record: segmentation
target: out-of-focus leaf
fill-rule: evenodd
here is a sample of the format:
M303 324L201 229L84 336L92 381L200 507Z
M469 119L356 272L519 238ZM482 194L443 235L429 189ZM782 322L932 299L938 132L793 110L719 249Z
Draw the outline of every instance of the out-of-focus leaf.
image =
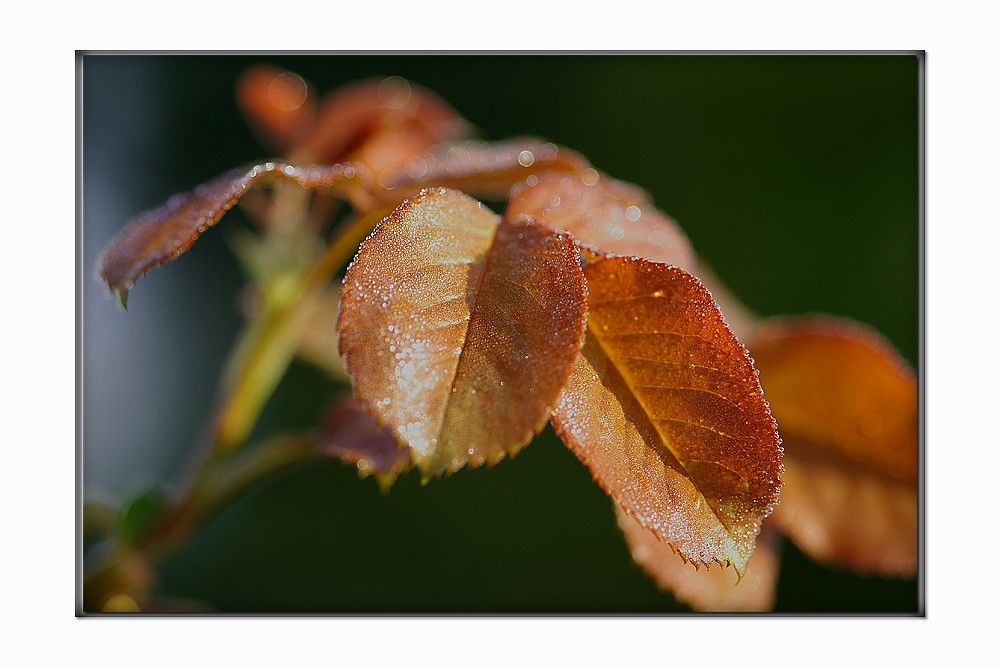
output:
M436 147L426 155L411 158L401 168L381 176L381 183L387 190L382 196L389 198L407 196L418 189L429 186L454 188L482 197L498 199L506 197L511 187L524 180L537 181L544 173L583 173L588 177L597 175L583 156L573 151L539 139L527 137L498 142L488 142L473 140ZM506 217L514 219L509 210Z
M821 563L884 575L911 575L916 571L918 542L917 437L917 390L915 376L889 344L876 333L856 323L829 317L767 320L761 324L752 347L765 391L786 442L785 487L774 521L809 556Z
M377 425L371 415L350 395L344 395L335 400L326 411L320 425L319 448L325 455L340 459L357 466L359 472L363 477L373 473L384 491L393 483L398 475L409 467L409 452L398 444L391 430Z
M530 215L570 234L587 249L599 255L611 254L640 257L677 266L691 273L696 263L689 241L675 222L656 209L642 189L589 170L571 174L548 174L519 184L512 190L506 215L512 219L522 214Z
M340 304L340 287L338 283L329 287L319 296L299 341L298 356L326 371L332 378L345 381L349 378L343 358L339 350L339 342L336 325Z
M315 105L309 85L297 74L265 65L258 65L249 68L242 73L237 83L237 99L248 121L268 148L284 153L312 127L316 112Z
M782 454L775 424L763 398L751 358L728 329L709 293L696 278L676 267L635 258L612 257L588 264L584 271L587 279L589 315L586 340L552 418L556 431L575 454L589 467L597 482L632 516L674 547L685 559L701 564L730 562L743 574L761 524L777 500Z
M435 188L401 204L362 245L344 278L339 325L342 350L360 402L406 446L425 476L495 462L520 450L540 430L566 379L583 337L587 295L577 250L568 236L528 222L503 222L485 206L460 192Z
M833 451L788 434L784 436L786 452L781 501L772 520L810 558L826 565L847 568L860 573L887 576L911 576L916 572L918 549L918 491L915 483L905 481L851 460Z
M676 598L697 611L720 612L765 612L773 609L778 571L780 563L778 548L781 540L768 523L757 538L757 545L748 564L745 576L739 580L736 573L727 568L715 567L700 569L694 564L685 562L671 547L616 505L616 516L635 561L660 587L674 594Z
M342 87L327 95L321 103L315 127L292 149L290 160L295 163L329 164L359 157L353 154L363 147L372 136L380 132L390 132L395 136L412 142L409 153L418 155L437 143L465 138L468 133L468 124L448 105L436 95L396 75L379 80L368 80Z
M187 250L202 233L215 224L249 188L272 183L277 180L290 180L305 188L325 191L349 198L364 208L368 203L364 182L368 175L363 166L350 164L319 167L296 167L280 162L266 162L248 167L231 170L189 191L170 198L165 205L141 214L112 239L98 260L97 273L124 306L129 290L137 279L149 270L174 259Z
M852 459L910 481L915 480L917 471L917 388L915 375L889 343L872 330L852 321L830 317L813 316L801 318L777 318L762 323L754 338L752 348L769 401L783 433L830 448Z
M169 507L169 503L162 490L153 488L139 494L127 502L122 513L120 529L122 539L127 543L133 545L140 545L150 534Z

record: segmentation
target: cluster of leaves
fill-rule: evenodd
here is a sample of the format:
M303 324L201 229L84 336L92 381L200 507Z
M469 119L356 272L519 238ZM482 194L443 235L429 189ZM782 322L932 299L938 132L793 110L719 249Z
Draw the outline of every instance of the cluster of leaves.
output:
M773 602L779 529L816 560L861 571L912 576L916 567L916 386L913 374L886 343L863 326L826 317L758 321L717 285L711 290L685 235L637 186L614 180L573 151L531 138L492 143L468 139L469 125L441 100L397 77L349 86L316 102L308 83L290 73L259 66L244 74L237 92L250 121L268 145L288 156L228 172L142 215L112 240L99 262L98 275L122 301L141 274L178 256L239 200L262 233L241 243L240 255L258 291L247 310L250 322L226 375L213 442L220 453L240 448L261 406L296 353L350 378L354 396L338 398L301 452L345 458L387 486L412 466L424 479L502 460L519 452L548 421L616 504L621 527L637 562L676 596L701 610L767 610ZM352 208L327 240L324 228L341 200ZM506 199L502 216L475 198ZM358 248L340 286L331 277ZM301 442L281 441L279 452L297 452ZM270 198L253 189L271 185Z

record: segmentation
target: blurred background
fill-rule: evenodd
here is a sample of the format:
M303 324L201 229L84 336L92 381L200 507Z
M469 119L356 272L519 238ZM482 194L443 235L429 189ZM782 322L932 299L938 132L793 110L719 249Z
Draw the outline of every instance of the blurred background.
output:
M237 165L267 157L237 110L233 84L244 67L263 62L296 71L321 93L363 77L399 75L438 93L491 140L530 134L576 149L601 170L648 189L656 205L680 223L699 255L745 304L760 315L823 312L859 319L881 331L916 368L918 348L918 60L916 56L483 56L362 55L268 56L149 56L89 55L82 57L82 464L85 496L115 502L178 477L210 414L217 378L241 323L235 300L244 278L229 248L233 232L247 223L235 210L181 258L138 281L125 314L92 277L99 250L134 215ZM490 469L467 470L424 486L407 474L384 496L372 479L359 480L353 468L332 461L289 472L249 492L206 526L186 553L165 563L159 574L165 594L197 599L222 612L435 613L668 613L686 610L638 571L615 524L611 502L591 479L588 471L547 428L523 453ZM870 578L818 567L785 542L776 603L777 612L916 612L917 581ZM312 427L330 397L345 388L310 366L296 362L265 409L257 434Z

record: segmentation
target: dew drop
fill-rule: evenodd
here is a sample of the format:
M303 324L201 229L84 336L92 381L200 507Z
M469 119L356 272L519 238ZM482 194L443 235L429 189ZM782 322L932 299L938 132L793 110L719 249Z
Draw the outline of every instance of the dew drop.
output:
M641 209L635 205L631 205L626 208L625 212L626 218L630 221L634 222L638 220L641 216Z
M518 162L521 166L525 167L529 167L533 164L535 160L534 156L532 152L527 150L522 150L518 156Z
M596 185L599 180L599 175L597 171L593 168L589 168L581 172L580 178L584 185L591 186Z
M419 156L413 156L407 161L406 168L407 174L412 178L420 178L427 172L428 168L427 161L423 158Z
M405 106L410 100L412 92L410 85L407 80L399 76L391 76L382 80L379 84L377 93L380 104L391 109L399 109Z

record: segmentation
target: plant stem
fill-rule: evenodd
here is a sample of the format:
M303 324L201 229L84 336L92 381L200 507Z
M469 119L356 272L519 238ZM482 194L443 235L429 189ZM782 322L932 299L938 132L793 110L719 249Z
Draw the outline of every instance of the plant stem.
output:
M279 436L259 444L239 454L232 452L216 455L203 466L189 494L164 517L156 531L142 547L142 553L151 561L160 560L183 547L202 523L213 516L228 503L267 477L301 463L321 458L315 436L303 434Z
M226 372L224 397L220 404L215 423L213 441L215 450L224 451L240 447L249 435L265 402L273 392L296 352L303 332L316 305L331 276L348 261L362 240L385 214L385 209L376 209L358 217L347 220L338 228L323 254L299 277L293 279L291 284L273 292L266 298L263 310L247 327L236 347Z

